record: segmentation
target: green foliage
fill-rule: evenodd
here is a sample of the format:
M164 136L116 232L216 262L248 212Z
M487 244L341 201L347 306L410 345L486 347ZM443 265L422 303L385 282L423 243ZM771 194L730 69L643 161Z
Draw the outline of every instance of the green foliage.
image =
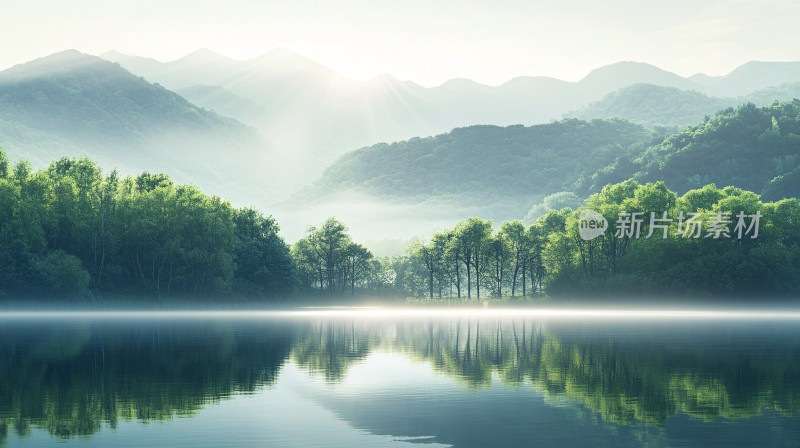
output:
M101 295L141 294L159 297L208 295L214 293L238 292L252 296L274 296L291 292L294 284L294 266L287 246L280 237L274 220L250 209L236 210L220 198L206 196L195 187L177 186L165 175L144 173L137 177L120 179L115 171L105 176L90 159L65 159L54 162L45 170L33 172L24 161L13 168L11 177L0 178L0 259L7 268L0 273L0 292L17 295L42 294L57 296L80 296L91 290Z
M0 426L13 421L12 428L20 435L29 434L32 428L40 428L59 438L88 437L107 425L113 428L121 421L163 421L174 417L191 415L208 403L217 401L238 392L253 392L259 387L274 382L281 366L291 350L291 330L272 325L247 333L242 331L242 323L228 327L209 325L186 327L177 322L152 324L142 321L131 327L121 322L106 328L78 324L67 329L52 323L31 328L31 323L4 325L0 333L2 337L0 372Z
M430 299L461 298L480 300L487 297L502 297L507 293L516 297L520 291L524 297L528 290L532 292L541 289L541 280L543 275L542 258L542 227L545 220L528 228L520 221L505 222L497 232L493 232L491 221L486 221L473 217L458 224L453 228L434 234L429 243L419 242L411 245L398 263L402 265L402 270L397 272L398 284L408 294L420 297L426 296ZM550 214L566 213L562 212L554 212Z
M800 192L798 181L798 158L797 151L800 146L800 99L759 108L749 103L736 109L728 108L696 125L668 137L661 143L650 148L637 160L638 168L635 177L647 181L663 180L671 188L680 193L711 183L722 186L732 185L761 194L768 200L776 200L788 197L797 197Z
M564 208L570 208L574 209L580 207L584 201L574 193L570 192L559 192L545 197L540 205L538 204L530 209L526 215L524 221L530 224L538 218L550 211L560 210Z
M368 249L352 240L344 224L333 218L329 218L319 227L310 227L305 238L300 239L292 248L292 255L297 265L301 287L308 292L318 291L329 295L356 294L356 288L369 289L377 293L385 286L380 279L385 266L376 260Z
M586 207L603 215L610 227L601 237L590 240L580 238L578 229L580 209L551 210L527 228L519 221L504 222L496 233L492 233L491 223L472 218L443 233L435 234L430 243L420 243L409 248L403 273L407 293L432 299L438 290L438 298L461 297L461 289L466 286L468 299L482 287L489 290L492 297L524 295L545 290L552 297L563 295L668 295L789 296L800 291L800 237L795 231L800 223L800 202L796 199L785 199L778 202L762 202L757 194L735 187L717 188L712 184L690 191L679 197L662 182L643 184L630 180L606 186L586 199ZM619 214L642 213L638 236L617 231ZM760 214L758 237L744 228L739 239L736 228L739 212L749 216ZM728 237L714 238L711 223L719 213L729 213ZM704 220L698 237L687 234L685 221L696 212ZM670 220L665 224L656 220L666 216ZM751 217L743 221L749 226Z
M236 265L236 274L237 288L251 293L273 295L290 293L295 282L294 273L294 262L291 256L289 248L278 234L279 229L277 224L273 218L264 216L254 209L246 208L235 211L233 218L235 229L234 260Z
M0 147L0 179L4 179L8 177L9 171L9 161L7 156Z
M90 280L90 275L82 265L80 259L61 250L57 250L47 254L42 258L40 268L42 277L45 283L43 286L49 292L55 294L63 295L67 297L78 297L87 293Z

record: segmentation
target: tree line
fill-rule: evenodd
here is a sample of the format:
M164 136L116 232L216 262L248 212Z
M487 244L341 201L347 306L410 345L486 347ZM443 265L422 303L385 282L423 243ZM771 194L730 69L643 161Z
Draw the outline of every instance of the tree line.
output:
M758 194L735 187L717 188L713 183L678 196L661 182L641 184L633 180L607 185L576 208L549 209L529 226L514 220L497 226L476 216L433 234L429 240L413 243L401 256L377 258L365 246L354 241L344 224L333 217L312 228L291 247L281 238L276 220L251 208L236 208L218 197L205 195L193 186L175 185L167 175L146 173L128 177L103 172L90 159L62 159L35 173L26 161L12 165L0 151L0 295L11 297L39 296L226 297L233 295L250 298L381 296L478 300L539 295L654 294L718 295L795 294L800 290L800 205L796 198L764 203ZM734 221L736 213L761 217L759 238L709 238L713 217L725 215ZM611 226L598 238L582 239L580 233L580 215L590 208ZM652 216L695 216L703 221L696 238L681 234L682 222L656 223L645 218ZM643 216L635 234L614 229L625 213ZM728 235L736 222L728 222Z
M379 287L376 275L383 270L379 261L375 260L371 252L363 245L353 242L344 224L333 218L329 218L319 227L312 226L308 230L306 236L293 245L292 252L298 270L299 284L304 289L332 295L344 293L355 294L356 287L375 290Z
M800 222L800 203L795 198L763 203L758 194L735 187L718 188L712 184L689 191L679 197L661 182L643 184L629 180L605 186L599 193L587 197L584 207L551 210L526 227L521 221L506 222L495 229L490 221L472 217L451 228L435 233L428 241L415 243L396 264L404 267L396 276L399 287L416 297L482 299L486 297L512 297L534 294L591 296L599 294L726 295L792 295L800 291L800 236L796 231ZM605 219L610 226L600 237L583 239L579 230L581 212L585 209L593 210ZM640 217L635 234L630 227L620 230L617 226L631 222L619 220L632 214ZM688 233L686 223L676 217L694 218L696 232ZM713 220L724 216L728 221L723 229ZM741 214L746 226L738 230L736 215ZM759 217L757 236L752 226L755 215ZM740 239L737 231L746 233Z

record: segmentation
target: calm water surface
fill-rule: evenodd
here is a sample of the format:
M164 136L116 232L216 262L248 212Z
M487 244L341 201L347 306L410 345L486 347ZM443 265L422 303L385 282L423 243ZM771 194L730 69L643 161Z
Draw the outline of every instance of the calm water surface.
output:
M247 446L294 447L520 447L525 446L592 447L800 447L800 321L748 320L592 320L454 317L376 318L353 317L233 318L51 318L0 317L0 446L242 447Z

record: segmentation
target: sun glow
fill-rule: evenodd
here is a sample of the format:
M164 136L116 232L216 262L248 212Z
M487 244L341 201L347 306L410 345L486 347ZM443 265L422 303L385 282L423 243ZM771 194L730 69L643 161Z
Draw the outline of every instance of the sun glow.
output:
M56 319L224 319L331 318L365 319L426 318L516 318L559 320L758 320L800 320L800 311L792 310L692 310L670 309L589 309L529 308L413 308L349 307L312 308L290 310L182 311L12 311L0 312L0 319L28 319L33 318Z

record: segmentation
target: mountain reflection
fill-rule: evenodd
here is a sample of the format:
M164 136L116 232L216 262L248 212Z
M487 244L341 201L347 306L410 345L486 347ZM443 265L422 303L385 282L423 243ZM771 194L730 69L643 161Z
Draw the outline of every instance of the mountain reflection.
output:
M285 322L275 321L135 322L110 324L99 322L61 324L32 322L3 324L0 334L0 443L13 431L23 436L38 427L59 438L88 436L99 431L104 424L114 428L120 420L162 420L193 413L208 404L238 393L249 393L276 382L281 366L290 359L303 369L334 384L344 378L350 368L376 350L396 352L427 363L463 384L465 388L530 387L548 397L577 403L610 423L661 426L672 415L683 414L697 420L746 419L771 410L783 415L797 415L800 402L800 331L791 327L741 328L732 324L693 326L572 325L519 320L454 319L425 321L357 321L333 320Z

